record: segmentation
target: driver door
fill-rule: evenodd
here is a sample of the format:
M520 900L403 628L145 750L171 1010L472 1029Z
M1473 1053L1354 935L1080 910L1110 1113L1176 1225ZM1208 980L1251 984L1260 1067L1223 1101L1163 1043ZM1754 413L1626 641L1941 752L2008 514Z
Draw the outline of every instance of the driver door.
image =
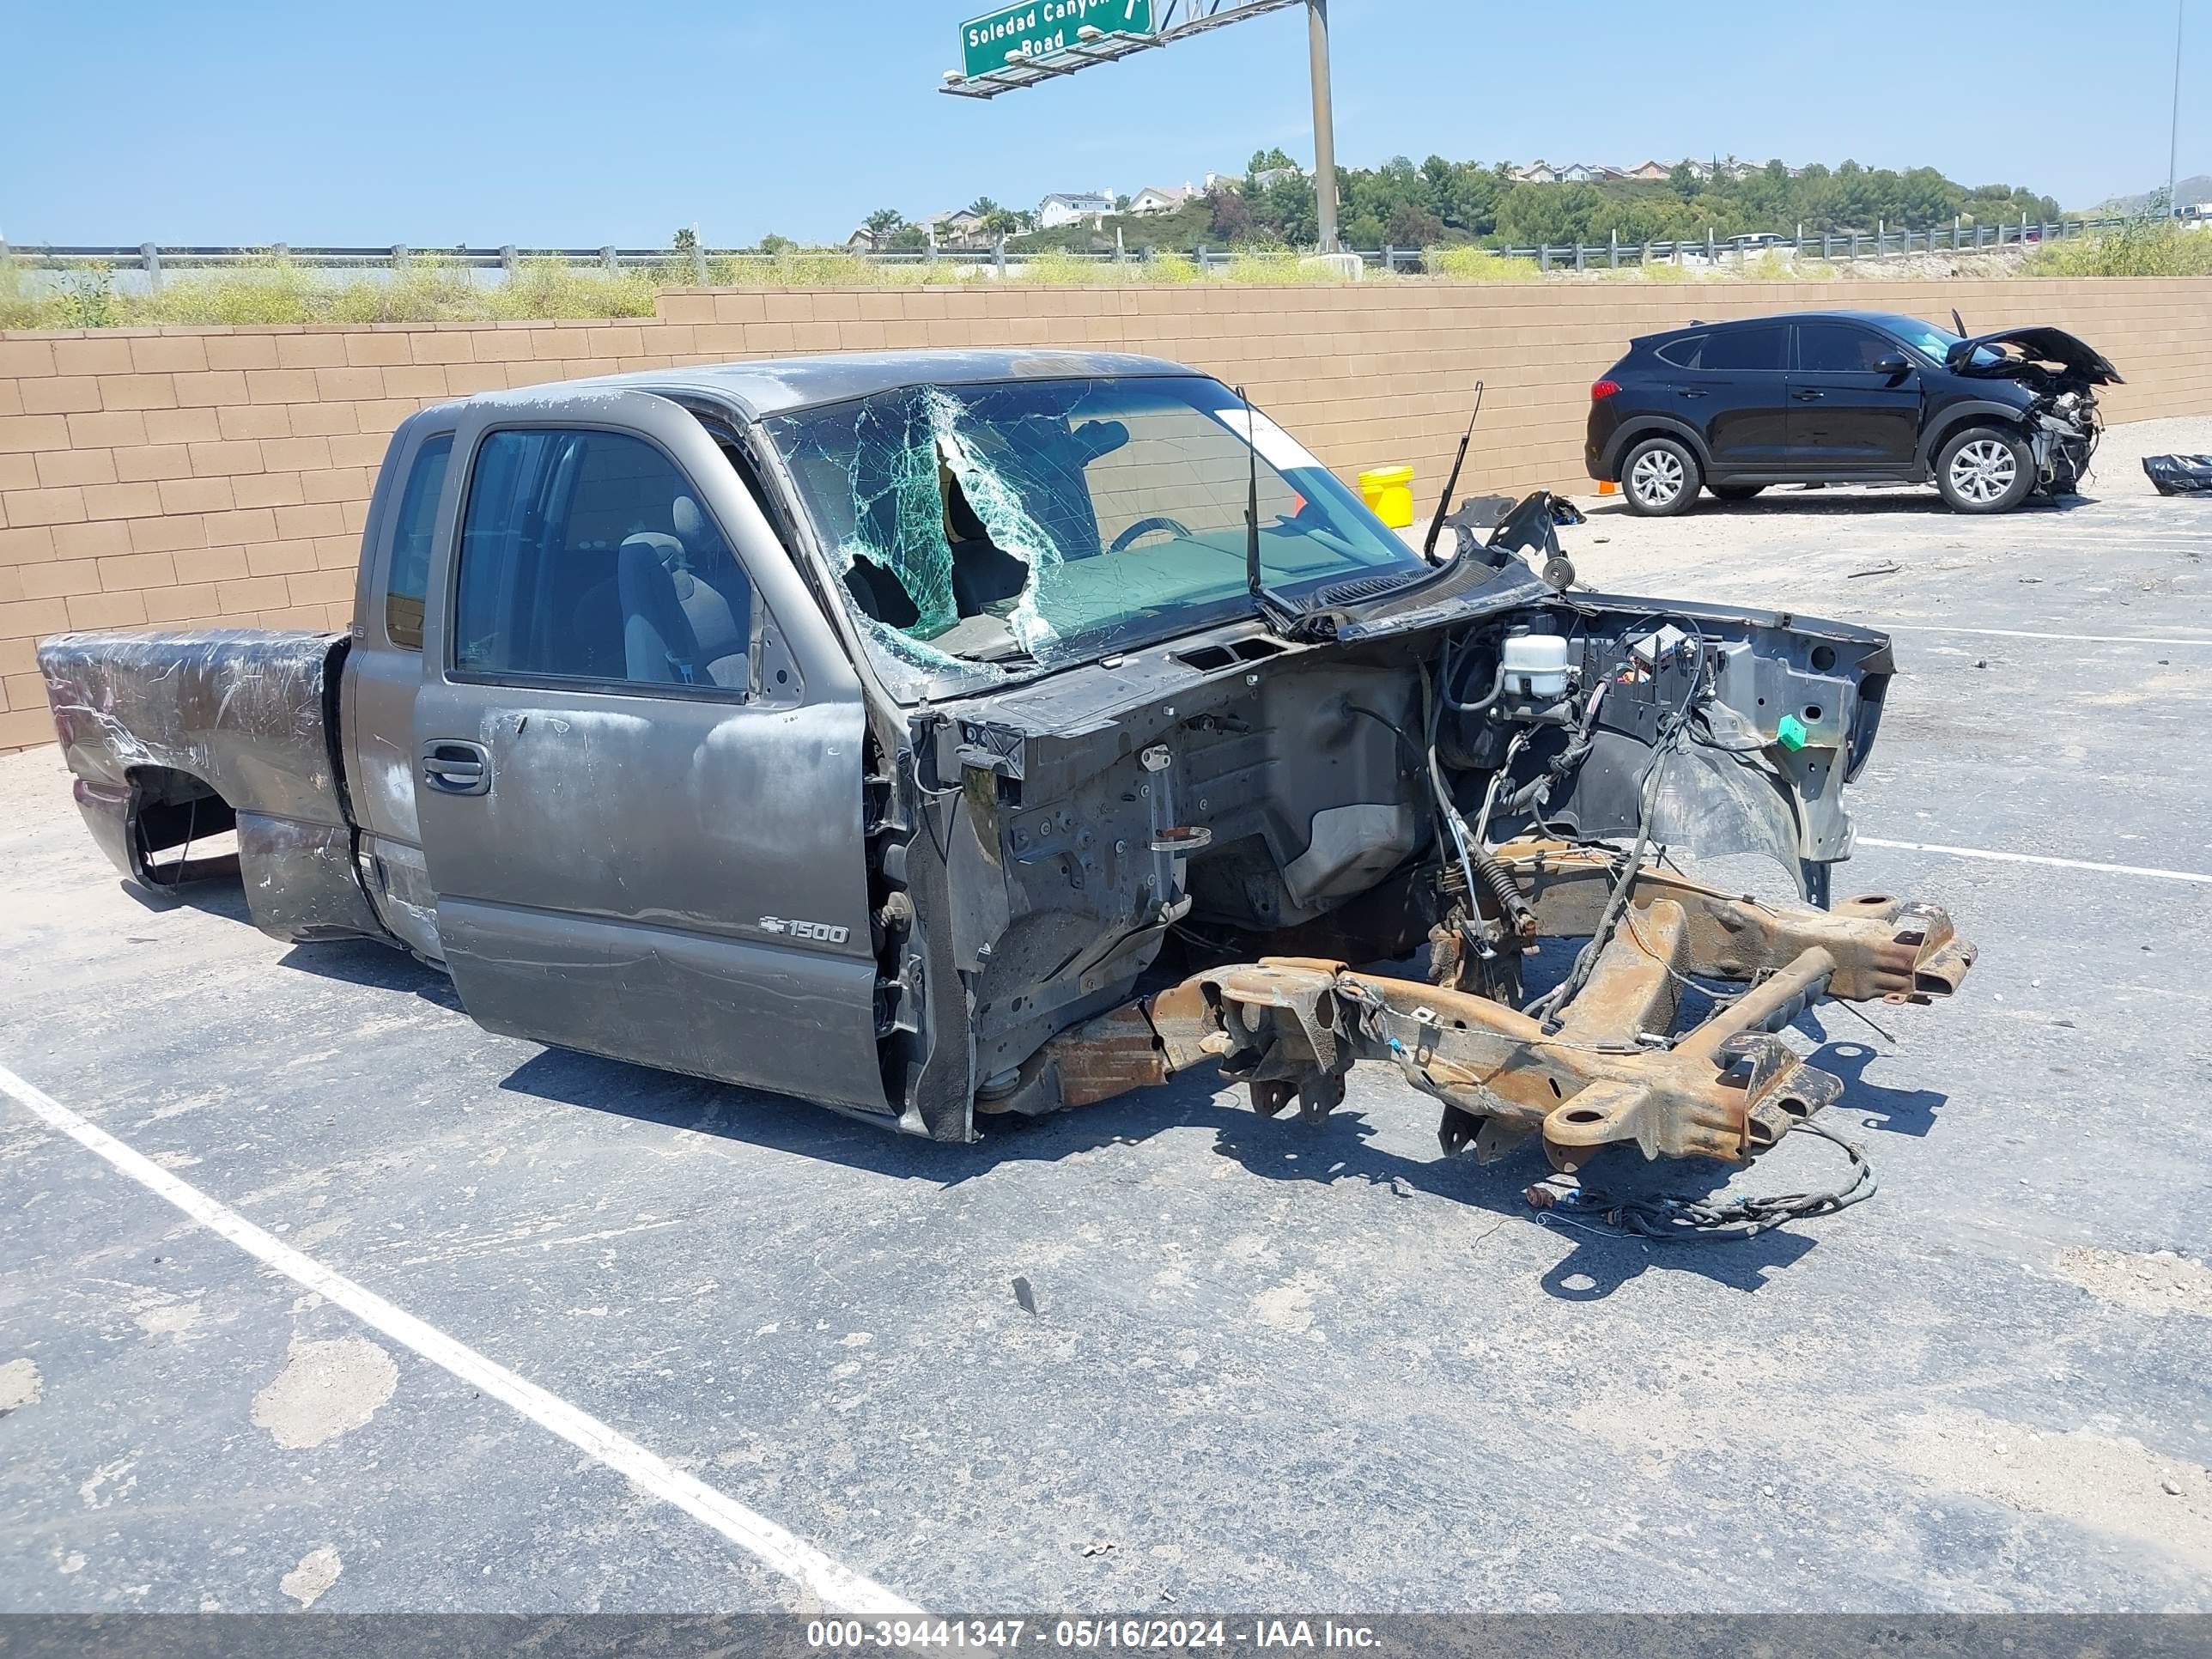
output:
M489 404L472 411L455 433L453 466L465 469L456 523L427 603L423 679L414 702L411 746L422 842L447 964L467 1012L495 1032L883 1113L862 817L863 714L857 680L744 482L697 417L665 398L627 389Z
M1824 467L1880 473L1911 467L1917 456L1921 420L1921 377L1901 347L1871 330L1841 320L1796 324L1797 362L1790 377L1789 443L1793 461ZM1883 362L1906 364L1901 370L1880 368Z

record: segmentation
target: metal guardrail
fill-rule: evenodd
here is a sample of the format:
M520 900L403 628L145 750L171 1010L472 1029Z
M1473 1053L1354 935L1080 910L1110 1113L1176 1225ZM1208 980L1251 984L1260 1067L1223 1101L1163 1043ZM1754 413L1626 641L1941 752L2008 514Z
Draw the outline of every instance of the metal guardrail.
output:
M139 274L153 288L170 273L247 268L277 261L309 270L366 273L401 271L417 261L472 271L514 273L526 265L552 261L571 269L659 272L705 287L716 266L774 268L782 257L753 249L478 247L417 249L409 246L222 247L142 245L16 246L0 241L0 257L32 270L63 271L88 268ZM2098 217L2046 222L1955 223L1949 227L1735 237L1565 244L1482 249L1494 256L1532 261L1540 270L1615 269L1652 264L1742 264L1770 251L1790 250L1801 258L1859 261L1942 252L1970 252L2066 239L2123 226L2124 217ZM1002 238L994 242L905 251L801 250L805 252L836 252L884 265L942 264L1016 269L1045 251L1013 248ZM1428 268L1426 250L1389 246L1351 251L1370 270L1419 275ZM1052 250L1051 257L1108 264L1140 260L1145 255L1119 250L1097 252ZM1200 247L1191 256L1202 271L1220 268L1242 257L1237 251Z

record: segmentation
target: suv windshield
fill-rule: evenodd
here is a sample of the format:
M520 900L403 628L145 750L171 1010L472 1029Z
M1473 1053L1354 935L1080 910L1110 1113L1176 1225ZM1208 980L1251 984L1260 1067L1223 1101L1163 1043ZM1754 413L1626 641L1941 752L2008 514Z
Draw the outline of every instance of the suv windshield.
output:
M1256 453L1261 578L1267 592L1291 605L1347 576L1425 574L1430 568L1311 454L1217 382L1197 375L912 386L765 420L868 635L885 683L901 697L945 694L1207 625L1247 611L1247 500Z
M1917 319L1899 315L1885 317L1880 320L1893 332L1938 366L1945 364L1948 349L1966 337ZM2002 355L1988 346L1977 346L1972 355L1973 366L1986 367L2002 361Z

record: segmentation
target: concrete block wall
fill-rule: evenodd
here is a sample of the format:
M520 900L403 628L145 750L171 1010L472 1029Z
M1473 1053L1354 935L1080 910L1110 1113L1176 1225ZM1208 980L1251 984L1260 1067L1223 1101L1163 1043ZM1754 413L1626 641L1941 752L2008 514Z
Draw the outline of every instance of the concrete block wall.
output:
M927 346L1075 346L1138 351L1183 361L1246 387L1250 396L1346 478L1370 465L1411 461L1424 505L1448 465L1478 379L1488 390L1466 478L1468 489L1587 490L1580 447L1589 386L1635 335L1689 322L1790 309L1887 308L1942 319L1955 304L1976 331L2032 320L2069 328L2100 347L2130 380L2106 400L2112 420L2212 410L2212 279L1707 285L1380 283L1340 287L671 291L652 320L0 333L0 752L52 740L52 726L33 656L37 639L65 629L156 625L343 626L349 618L358 536L386 437L403 416L424 404L475 392L648 368L827 350Z

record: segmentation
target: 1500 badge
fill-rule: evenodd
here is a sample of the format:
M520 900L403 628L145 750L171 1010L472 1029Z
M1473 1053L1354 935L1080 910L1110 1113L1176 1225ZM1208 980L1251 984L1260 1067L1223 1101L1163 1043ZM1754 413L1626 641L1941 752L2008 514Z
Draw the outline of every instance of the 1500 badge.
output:
M758 919L758 926L769 933L832 945L842 945L849 936L849 927L801 920L763 916Z

